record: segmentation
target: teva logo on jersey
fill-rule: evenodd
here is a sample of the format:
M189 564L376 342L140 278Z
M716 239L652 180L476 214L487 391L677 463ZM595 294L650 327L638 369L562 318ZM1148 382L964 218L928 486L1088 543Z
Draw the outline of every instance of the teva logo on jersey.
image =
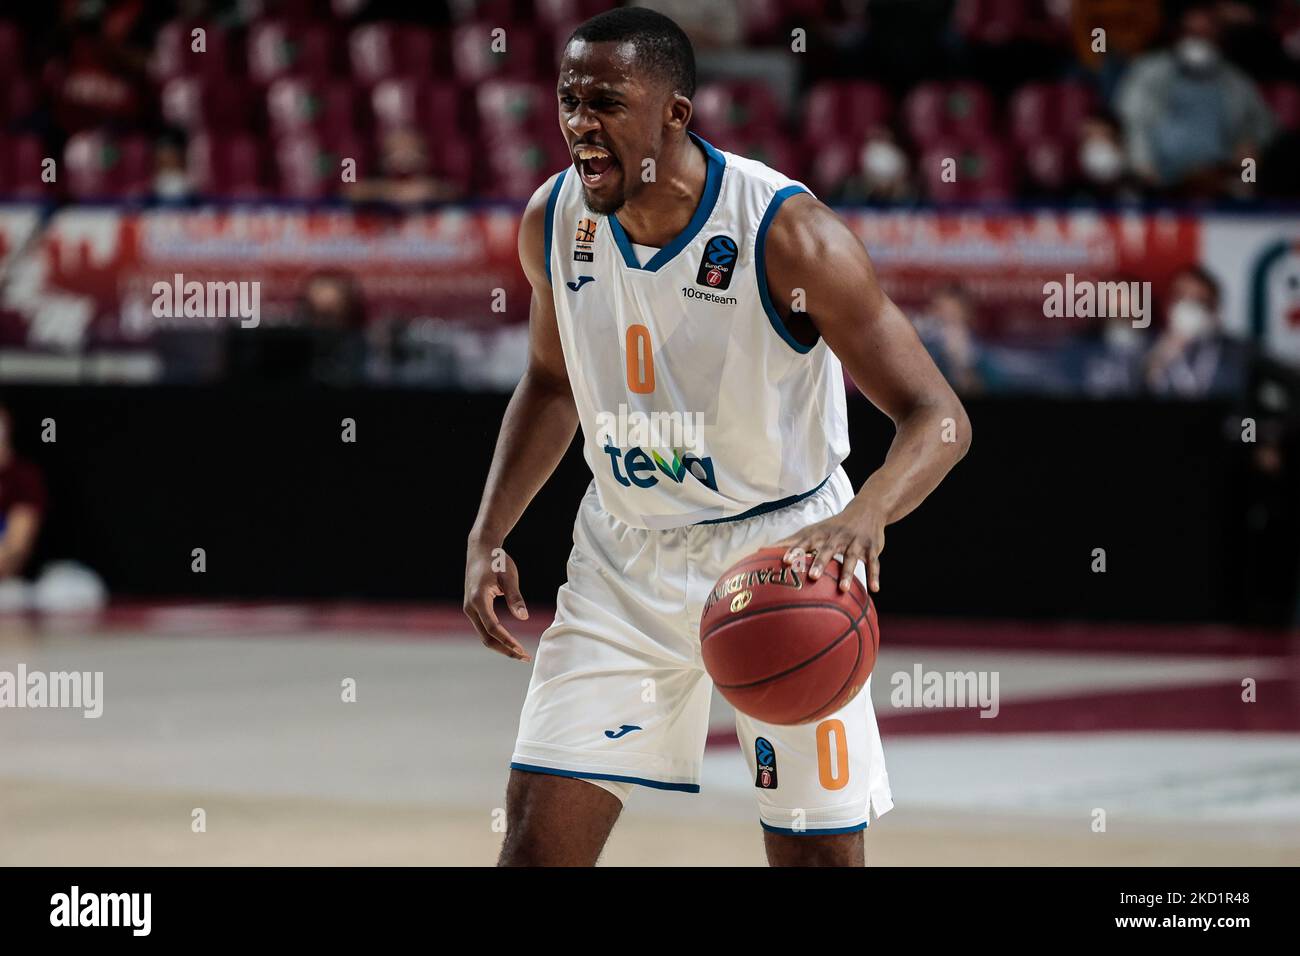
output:
M596 416L595 439L610 457L613 476L623 486L651 487L659 483L658 472L680 485L688 474L715 492L717 487L711 458L697 454L702 445L703 416L699 413L665 412L640 412L620 403L617 412L599 412Z
M728 289L737 257L738 246L735 240L725 235L718 235L711 238L706 245L696 280L697 284L717 289Z

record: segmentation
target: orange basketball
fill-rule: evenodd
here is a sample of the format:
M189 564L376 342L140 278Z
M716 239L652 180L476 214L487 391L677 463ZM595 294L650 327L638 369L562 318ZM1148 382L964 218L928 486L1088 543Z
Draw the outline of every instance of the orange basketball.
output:
M736 563L721 576L706 602L699 627L704 665L721 694L738 710L764 722L787 725L809 723L837 711L860 691L874 667L879 645L879 632L875 609L863 584L855 577L849 592L839 590L840 561L828 561L819 580L809 581L805 572L783 564L783 548L764 548Z

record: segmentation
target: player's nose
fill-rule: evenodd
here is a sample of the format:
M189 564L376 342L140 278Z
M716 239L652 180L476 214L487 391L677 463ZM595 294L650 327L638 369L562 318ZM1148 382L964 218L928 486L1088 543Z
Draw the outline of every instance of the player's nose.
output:
M570 132L576 137L580 138L589 132L599 128L599 122L595 115L584 106L580 106L568 115L564 122Z

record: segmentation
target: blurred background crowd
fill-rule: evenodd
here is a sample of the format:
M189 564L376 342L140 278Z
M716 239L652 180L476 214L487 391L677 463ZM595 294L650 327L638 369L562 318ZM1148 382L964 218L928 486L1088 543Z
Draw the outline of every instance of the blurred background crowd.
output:
M527 294L513 252L519 207L541 181L569 161L555 123L555 59L574 25L611 4L591 0L63 0L47 5L10 5L0 16L0 382L277 382L509 391L523 368ZM1240 399L1262 360L1285 371L1300 362L1300 0L652 0L691 33L701 69L693 127L718 146L771 163L841 209L873 255L886 288L909 313L939 364L963 393ZM198 282L258 281L262 313L255 329L210 314L158 315L152 284L178 275ZM1149 327L1134 328L1129 315L1046 313L1042 287L1069 274L1081 280L1149 283Z

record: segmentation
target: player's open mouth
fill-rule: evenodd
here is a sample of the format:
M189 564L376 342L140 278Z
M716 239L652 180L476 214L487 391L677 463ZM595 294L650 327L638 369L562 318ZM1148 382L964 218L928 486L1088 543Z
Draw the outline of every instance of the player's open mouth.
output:
M591 145L578 145L574 150L575 164L586 187L596 188L613 175L613 171L619 164L610 152L603 147Z

